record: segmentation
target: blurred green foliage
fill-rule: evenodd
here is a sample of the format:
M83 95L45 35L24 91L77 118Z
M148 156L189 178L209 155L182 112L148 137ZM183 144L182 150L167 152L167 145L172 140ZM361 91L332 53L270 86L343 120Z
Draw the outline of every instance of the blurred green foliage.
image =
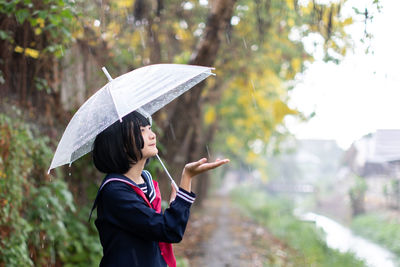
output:
M352 175L353 184L351 188L349 190L349 195L351 203L352 211L352 215L357 215L361 214L365 212L365 205L364 201L365 197L365 193L367 192L368 186L364 178L360 176L353 174L355 175Z
M0 257L0 265L11 266L39 266L61 264L65 266L97 266L101 256L101 247L94 227L86 224L87 217L89 212L88 208L76 208L73 197L66 184L63 177L58 172L53 178L45 173L52 156L52 151L49 145L49 139L40 135L37 131L19 119L12 118L0 113L0 246L1 250Z
M30 44L31 48L19 51L15 48L15 52L23 53L36 59L42 52L53 54L57 56L62 56L65 45L69 43L72 39L71 29L74 22L74 18L77 14L75 6L75 1L71 0L46 0L42 1L34 0L15 0L11 1L5 0L0 0L0 14L1 14L10 19L15 19L20 27L25 23L29 24L35 36L41 35L46 36L46 42L48 46L38 51L34 48L37 44ZM7 40L12 44L16 43L15 29L9 28L5 28L0 31L0 39Z
M354 254L348 253L342 253L327 246L324 238L324 234L313 225L308 222L304 222L299 220L293 216L293 203L285 199L270 196L266 192L248 187L241 187L232 191L232 197L234 201L242 210L247 215L262 225L268 228L271 233L284 241L288 246L289 260L292 266L330 266L334 267L339 266L347 267L364 266L363 262L355 258Z

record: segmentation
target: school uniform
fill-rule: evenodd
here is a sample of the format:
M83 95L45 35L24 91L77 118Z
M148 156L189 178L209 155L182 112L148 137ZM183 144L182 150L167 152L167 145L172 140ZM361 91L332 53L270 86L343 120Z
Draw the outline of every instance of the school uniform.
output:
M177 243L181 241L189 218L190 208L195 198L195 194L180 188L175 199L165 211L161 213L161 197L157 182L153 181L149 171L142 171L142 177L146 183L139 186L122 174L108 174L103 181L96 198L92 211L97 205L97 218L95 222L103 249L103 257L99 266L118 266L163 267L168 266L175 267L176 263L171 243ZM146 188L146 194L142 191Z

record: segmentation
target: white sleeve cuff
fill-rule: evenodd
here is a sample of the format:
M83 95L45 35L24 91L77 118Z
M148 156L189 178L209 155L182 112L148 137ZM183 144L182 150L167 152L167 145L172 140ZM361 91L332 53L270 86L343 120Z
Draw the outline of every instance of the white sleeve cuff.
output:
M193 203L195 199L195 195L194 193L190 193L185 190L181 188L179 188L179 191L177 193L177 197L179 197L184 200L192 204Z

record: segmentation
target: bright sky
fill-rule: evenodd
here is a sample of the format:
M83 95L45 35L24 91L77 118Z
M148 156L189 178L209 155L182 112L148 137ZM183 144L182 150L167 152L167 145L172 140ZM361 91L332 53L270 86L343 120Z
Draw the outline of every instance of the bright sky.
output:
M340 65L318 61L311 64L296 86L291 95L290 107L296 107L307 115L315 110L316 116L306 123L299 124L290 119L286 122L289 128L298 138L334 139L342 148L347 149L352 142L371 132L375 132L378 129L400 129L400 37L399 30L400 26L399 19L400 1L381 0L383 8L380 13L374 14L374 21L369 24L367 29L373 34L372 47L374 54L364 54L365 47L358 41L363 34L364 24L360 22L348 28L348 32L354 35L355 49L348 53ZM364 11L363 3L369 3L373 1L365 1L353 0L347 7L347 12L352 12L351 6L355 6Z

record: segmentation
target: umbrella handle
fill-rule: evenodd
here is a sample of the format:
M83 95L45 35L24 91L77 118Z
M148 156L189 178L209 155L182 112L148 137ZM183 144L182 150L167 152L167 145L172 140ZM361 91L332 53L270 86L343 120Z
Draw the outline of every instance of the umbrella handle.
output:
M167 174L170 180L172 185L173 185L177 192L179 191L179 188L169 173L167 169L163 163L161 159L158 155L157 153L156 156L158 160L159 160L163 168Z

